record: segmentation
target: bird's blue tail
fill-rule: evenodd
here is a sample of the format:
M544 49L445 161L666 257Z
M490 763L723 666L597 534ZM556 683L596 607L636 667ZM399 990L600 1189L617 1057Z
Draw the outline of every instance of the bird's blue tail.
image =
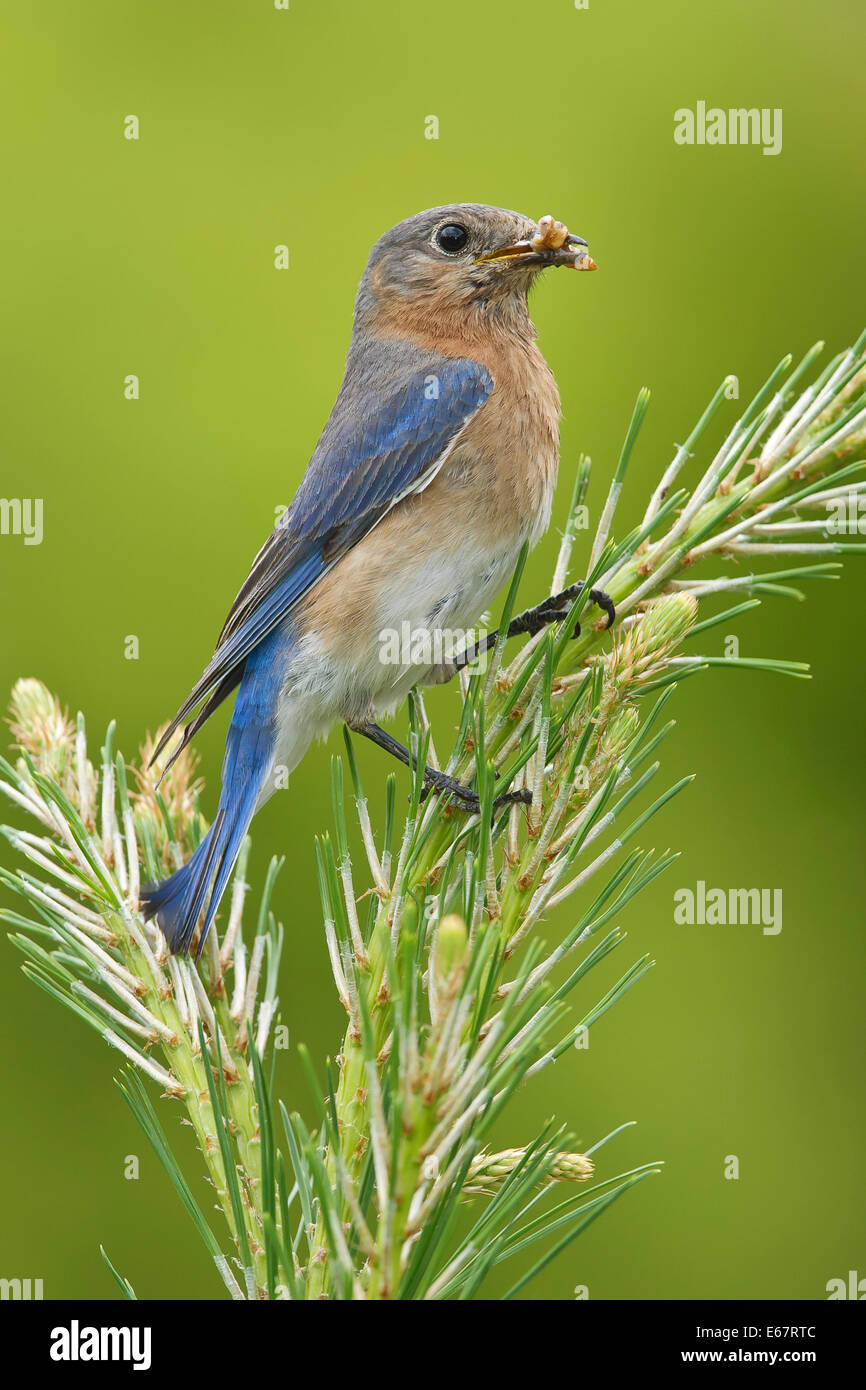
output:
M228 733L219 807L215 821L188 862L166 880L141 889L141 907L146 918L155 918L173 953L187 953L201 918L200 950L215 915L272 766L275 737L275 717L279 686L270 651L269 638L253 653L247 664Z

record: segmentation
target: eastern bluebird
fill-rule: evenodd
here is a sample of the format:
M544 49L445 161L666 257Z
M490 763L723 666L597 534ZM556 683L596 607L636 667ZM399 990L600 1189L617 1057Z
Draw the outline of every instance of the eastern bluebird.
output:
M156 918L173 952L188 951L199 921L203 943L253 816L315 739L340 719L411 765L410 753L376 724L418 683L434 683L453 675L459 661L430 664L429 654L395 669L381 660L382 631L469 629L510 577L525 541L534 544L549 524L558 465L560 400L554 379L536 344L526 296L538 272L554 264L594 270L583 241L549 216L537 223L514 212L470 203L424 211L389 230L374 246L357 294L352 337L340 392L293 501L262 548L227 618L212 659L160 742L157 756L189 715L176 755L234 688L239 687L229 728L216 819L188 863L163 882L143 889L143 910ZM518 618L509 632L530 631L563 615L563 605L582 585ZM426 784L467 810L477 809L477 794L429 768ZM594 590L591 596L614 617L610 600Z

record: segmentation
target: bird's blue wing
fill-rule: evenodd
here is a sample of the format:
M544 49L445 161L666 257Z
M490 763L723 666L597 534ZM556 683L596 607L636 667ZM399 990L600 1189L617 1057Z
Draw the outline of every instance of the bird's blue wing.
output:
M494 380L482 365L467 359L425 357L409 347L403 367L399 371L377 369L347 377L294 500L259 553L223 628L214 656L159 743L158 754L177 728L205 700L206 704L186 731L185 743L240 680L247 656L324 574L403 497L426 487L462 429L487 400Z

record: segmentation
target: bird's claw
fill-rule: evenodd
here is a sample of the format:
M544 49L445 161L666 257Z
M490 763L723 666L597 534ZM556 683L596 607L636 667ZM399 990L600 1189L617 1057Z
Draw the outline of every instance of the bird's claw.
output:
M586 585L581 581L573 585L546 601L546 606L559 610L559 621L567 617L567 608L579 595ZM603 589L591 588L589 592L589 599L605 613L607 620L605 624L605 630L610 628L615 620L616 613L612 599ZM581 629L578 622L572 636L579 637Z
M467 787L455 778L433 769L428 769L425 773L425 786L421 795L422 802L431 794L449 797L454 807L476 814L480 812L480 796L471 788ZM503 793L493 800L493 809L497 810L506 805L529 804L532 799L532 793L527 789Z
M549 597L532 609L527 610L514 619L509 629L509 637L525 633L534 635L551 623L564 621L568 614L568 609L585 587L585 583L581 580L557 594ZM607 620L605 628L610 628L615 619L615 608L612 600L606 592L600 589L592 588L589 592L589 599L606 614ZM571 637L576 639L581 633L581 625L577 623Z

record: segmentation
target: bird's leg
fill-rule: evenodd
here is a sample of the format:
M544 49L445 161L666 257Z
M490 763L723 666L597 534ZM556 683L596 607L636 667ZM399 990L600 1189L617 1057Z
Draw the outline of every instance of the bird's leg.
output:
M561 621L567 617L568 609L585 587L585 581L579 581L557 594L550 596L534 607L526 610L515 616L509 624L506 637L510 638L525 634L534 635L551 623ZM494 646L498 638L498 632L486 634L483 641L457 656L455 664L458 670L472 663ZM603 610L607 617L606 628L610 628L615 619L615 607L609 595L602 590L593 588L589 593L590 600ZM581 631L580 623L576 623L572 638L579 638Z
M425 791L422 795L422 800L430 793L446 796L461 809L477 813L480 809L480 798L476 792L451 776L427 765L424 770ZM418 761L404 745L374 722L349 725L352 729L395 757L403 764L414 769ZM493 801L494 808L517 803L529 803L532 794L527 790L505 792Z
M508 625L507 638L525 634L534 635L553 622L562 621L567 617L569 607L584 589L585 581L579 581L557 594L544 599L540 604L515 616ZM462 809L478 813L481 801L475 791L449 775L427 765L424 770L425 789L422 800L430 793L446 796ZM414 769L418 762L405 746L373 721L349 724L352 729L395 757L403 764ZM499 633L488 633L483 640L456 657L450 675L475 661L496 643ZM610 627L616 617L612 600L603 590L592 588L589 594L590 599L607 614L606 627ZM494 808L517 803L530 803L532 793L525 789L504 793L493 801ZM579 622L571 636L577 638L581 631Z

